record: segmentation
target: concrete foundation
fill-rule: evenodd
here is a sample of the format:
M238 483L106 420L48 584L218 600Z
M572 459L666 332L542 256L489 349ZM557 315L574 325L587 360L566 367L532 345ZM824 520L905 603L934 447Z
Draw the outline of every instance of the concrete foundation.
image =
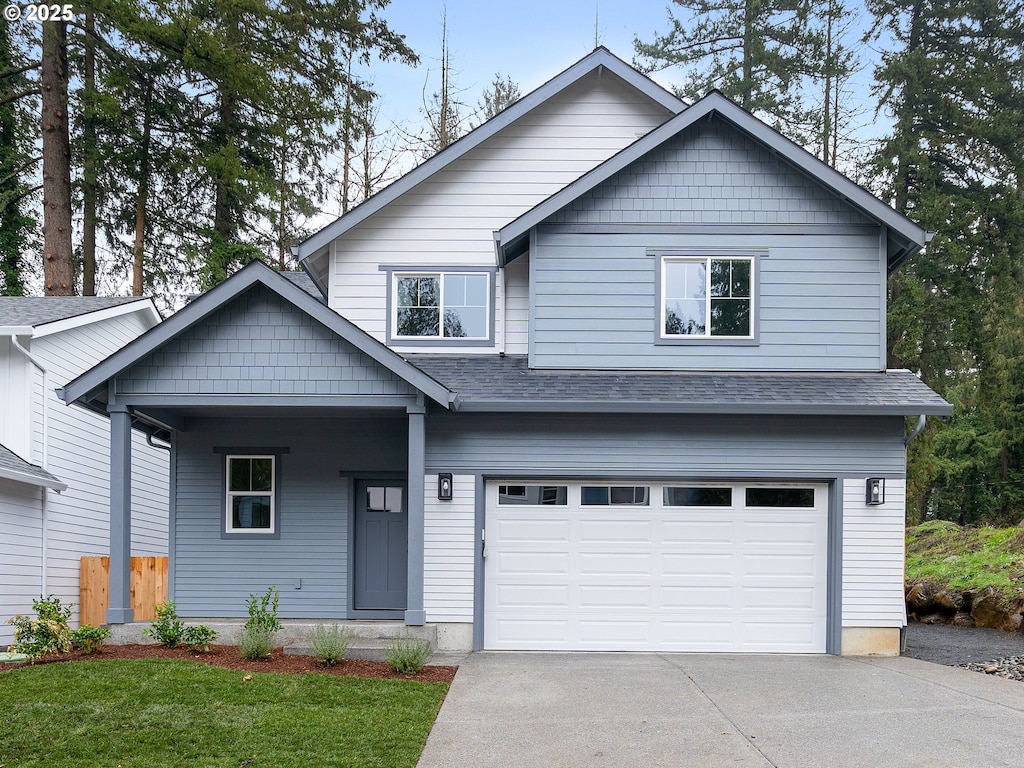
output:
M436 623L437 650L443 652L471 652L473 648L473 625L469 623Z
M843 627L841 638L841 655L846 656L900 656L900 629L888 627Z

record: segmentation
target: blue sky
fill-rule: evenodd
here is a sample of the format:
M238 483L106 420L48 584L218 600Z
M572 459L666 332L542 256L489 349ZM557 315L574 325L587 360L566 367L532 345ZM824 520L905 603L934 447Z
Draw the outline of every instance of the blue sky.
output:
M389 120L415 120L421 107L425 79L431 75L431 88L437 89L442 22L447 8L448 38L451 64L457 85L464 90L463 98L474 104L497 72L511 77L525 95L594 49L596 15L599 42L628 63L632 60L634 35L646 39L667 28L667 3L662 0L496 0L392 0L384 14L393 30L405 34L409 45L420 55L421 63L417 68L375 62L368 72L381 96L382 116Z

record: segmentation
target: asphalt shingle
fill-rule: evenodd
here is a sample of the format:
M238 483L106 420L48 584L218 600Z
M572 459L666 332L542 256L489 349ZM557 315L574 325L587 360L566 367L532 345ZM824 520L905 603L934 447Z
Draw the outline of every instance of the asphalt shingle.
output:
M626 410L660 412L717 412L758 413L950 415L952 407L909 371L830 373L753 373L565 370L529 369L526 356L462 356L408 355L408 359L427 374L458 393L464 410L554 410L558 407L591 406L595 410Z
M36 326L67 319L132 302L140 301L143 297L105 297L63 296L61 297L0 297L0 326Z
M38 466L28 463L0 443L0 474L4 470L21 475L33 477L47 484L52 482L64 487L63 483L55 476Z

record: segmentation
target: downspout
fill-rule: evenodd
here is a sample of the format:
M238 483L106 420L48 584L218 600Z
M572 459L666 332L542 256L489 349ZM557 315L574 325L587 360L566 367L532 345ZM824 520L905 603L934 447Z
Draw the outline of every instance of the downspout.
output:
M48 407L47 395L49 388L48 372L45 366L19 342L17 336L11 335L12 346L34 365L42 373L42 455L40 465L42 469L48 470ZM41 492L41 595L46 597L48 584L47 572L48 530L48 499L49 489L43 485Z
M912 441L918 437L925 427L926 421L926 415L921 414L915 427L910 434L905 437L904 442L905 447L909 445Z

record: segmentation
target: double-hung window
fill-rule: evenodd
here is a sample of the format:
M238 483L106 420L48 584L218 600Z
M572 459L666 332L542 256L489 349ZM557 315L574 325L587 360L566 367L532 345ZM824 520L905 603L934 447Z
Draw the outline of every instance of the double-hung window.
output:
M226 460L226 532L244 534L274 534L276 529L275 488L275 455L227 455Z
M395 340L410 339L450 339L485 340L489 338L490 304L490 273L453 272L439 273L393 274L392 336Z
M753 319L754 258L749 256L717 257L663 256L661 263L661 339L689 339L714 338L750 339L754 338Z

